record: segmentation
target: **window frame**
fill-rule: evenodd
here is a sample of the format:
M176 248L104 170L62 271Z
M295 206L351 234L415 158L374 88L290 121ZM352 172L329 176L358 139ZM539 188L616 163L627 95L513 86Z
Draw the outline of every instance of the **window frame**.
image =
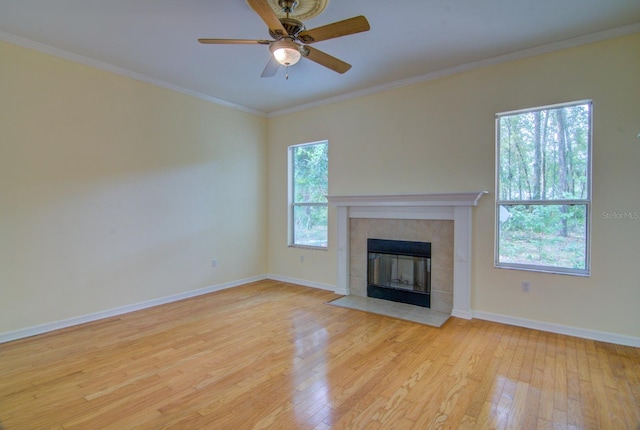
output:
M593 101L590 99L580 100L496 113L495 118L495 223L494 246L494 267L499 268L578 276L591 276L591 231L592 209L593 156ZM566 199L524 200L500 200L500 119L507 116L540 111L557 109L588 104L589 108L588 118L587 149L588 159L586 165L586 199ZM579 205L585 207L585 269L580 269L522 263L509 263L500 261L500 207L508 205L539 206L558 205Z
M323 144L327 146L327 187L328 185L328 157L329 143L327 139L317 141L292 145L288 146L287 153L288 177L287 181L288 185L288 221L288 247L322 250L328 250L329 240L328 227L329 229L328 208L328 201L322 202L295 202L294 169L294 158L293 154L295 149L301 147ZM322 207L326 208L327 214L327 230L326 245L314 245L295 243L295 207Z

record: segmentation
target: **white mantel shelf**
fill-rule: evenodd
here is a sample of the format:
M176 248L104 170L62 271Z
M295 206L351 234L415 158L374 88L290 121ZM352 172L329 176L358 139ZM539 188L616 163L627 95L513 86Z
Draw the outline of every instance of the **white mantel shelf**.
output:
M392 195L362 195L340 196L327 196L329 203L336 206L477 206L478 202L483 195L488 193L486 190L481 192L461 193L444 193L422 194Z
M415 219L454 220L454 269L453 316L471 319L471 266L472 232L472 208L478 205L480 199L487 191L478 192L393 195L367 195L327 196L329 204L337 207L337 268L338 274L336 294L350 295L349 278L349 218Z

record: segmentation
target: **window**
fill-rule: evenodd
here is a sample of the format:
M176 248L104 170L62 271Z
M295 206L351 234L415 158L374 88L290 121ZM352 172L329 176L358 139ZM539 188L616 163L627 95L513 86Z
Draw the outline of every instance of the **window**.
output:
M298 246L326 248L328 243L327 222L328 207L326 197L328 193L328 141L289 146L289 246Z
M590 267L589 244L589 222L591 199L591 142L592 104L590 100L496 114L496 238L495 267L510 268L579 275L589 275Z

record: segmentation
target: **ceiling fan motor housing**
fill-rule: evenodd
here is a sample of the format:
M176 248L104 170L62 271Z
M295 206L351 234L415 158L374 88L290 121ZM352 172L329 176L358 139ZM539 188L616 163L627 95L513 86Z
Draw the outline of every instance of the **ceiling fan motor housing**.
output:
M286 31L288 35L295 39L296 39L298 34L306 29L304 25L301 21L291 18L281 18L279 19ZM269 30L269 34L275 39L279 39L283 36Z

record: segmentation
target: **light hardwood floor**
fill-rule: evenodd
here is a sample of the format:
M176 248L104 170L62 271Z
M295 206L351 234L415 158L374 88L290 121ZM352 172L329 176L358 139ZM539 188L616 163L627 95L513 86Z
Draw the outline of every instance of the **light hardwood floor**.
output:
M477 320L450 319L441 329L324 304L338 296L330 292L273 281L262 281L203 296L0 345L0 419L5 429L320 429L539 428L636 429L640 421L640 349L574 338Z

